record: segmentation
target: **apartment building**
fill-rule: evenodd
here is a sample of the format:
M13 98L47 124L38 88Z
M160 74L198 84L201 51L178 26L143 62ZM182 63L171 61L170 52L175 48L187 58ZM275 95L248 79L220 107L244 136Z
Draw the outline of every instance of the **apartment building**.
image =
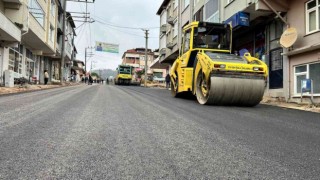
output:
M43 71L46 70L50 71L50 64L49 57L55 54L55 40L57 8L56 0L41 1L35 0L20 0L16 1L2 0L0 2L0 9L2 14L18 28L20 32L21 39L17 40L12 44L4 45L3 54L1 59L2 63L1 71L10 70L14 70L14 77L23 77L30 78L32 77L38 81L43 82Z
M6 23L0 23L0 42L0 64L1 82L3 85L3 75L5 70L12 70L15 78L24 77L38 83L43 83L44 79L44 70L47 70L50 76L49 81L56 79L60 79L59 69L60 67L61 55L59 56L61 52L62 36L62 9L61 4L63 0L14 0L0 0L0 21ZM71 16L69 13L69 18L66 29L67 33L66 40L66 63L71 65L75 54L73 41L75 34L74 30L75 26ZM64 73L65 79L70 73L70 67L69 71Z
M127 65L129 65L137 69L144 69L145 67L145 48L137 48L128 50L126 52L125 51L122 57L122 64ZM150 65L154 59L154 51L153 53L151 49L148 49L148 54L147 52L148 57L147 64L149 64ZM152 72L148 69L151 74Z
M172 63L178 55L181 37L181 29L186 23L194 21L202 21L222 23L230 23L233 27L233 38L232 51L238 53L249 52L254 56L264 61L269 66L269 78L265 95L273 97L282 98L288 101L300 101L301 83L301 79L312 78L313 82L315 101L320 101L319 58L320 30L319 28L320 10L319 6L320 2L316 0L308 0L302 1L296 0L290 1L262 0L178 0L164 1L157 13L160 17L160 26L168 25L168 20L165 25L163 19L170 19L168 15L171 11L171 5L178 2L177 8L178 40L176 52L172 52L168 46L164 47L164 42L167 44L174 41L170 36L165 36L161 34L159 38L160 56L159 63ZM298 40L289 48L283 48L279 42L282 34L289 26L297 28L298 36ZM309 101L308 97L303 100ZM159 31L164 32L164 28ZM169 29L165 33L168 34Z
M286 90L288 97L291 101L300 102L301 92L301 80L306 79L313 79L313 91L315 98L314 102L320 103L320 1L314 0L307 0L303 1L297 0L292 0L287 4L289 10L286 16L288 26L296 28L298 36L297 40L290 49L284 49L283 58L288 60L288 69L285 75L289 77L285 83L287 88ZM303 101L310 102L310 94L307 93Z
M6 31L12 31L15 35L12 37L19 37L9 41L13 43L5 43L2 45L1 68L1 77L5 70L14 70L14 77L20 77L33 78L43 83L43 71L46 69L50 71L50 62L48 56L54 55L56 26L57 6L56 0L41 1L33 0L16 0L18 1L0 0L0 10L1 15L10 26L3 28Z
M84 62L79 60L73 60L73 66L71 68L71 76L72 74L74 78L73 81L78 82L82 81L82 79L83 79L85 75L84 66Z
M179 17L178 16L180 11L179 4L179 0L164 0L156 14L160 16L160 31L159 58L159 62L164 63L172 63L177 56L178 56L181 37L181 36L178 35L182 33L178 31L181 29L181 25L179 23L182 21L178 21Z
M133 69L134 73L135 71L139 71L145 68L145 48L137 48L128 50L126 52L125 51L122 57L122 64L127 65L134 67ZM154 51L153 51L150 49L148 49L148 54L147 52L148 58L147 63L148 69L147 67L148 71L147 72L149 76L153 76L162 77L164 76L166 71L160 67L156 66L154 66L154 64L159 57L159 53L158 50Z
M5 16L5 10L8 2L0 1L0 51L0 84L4 84L4 77L3 79L4 74L4 70L7 70L9 67L9 60L8 62L9 56L9 48L17 46L18 44L21 40L21 31L10 19Z

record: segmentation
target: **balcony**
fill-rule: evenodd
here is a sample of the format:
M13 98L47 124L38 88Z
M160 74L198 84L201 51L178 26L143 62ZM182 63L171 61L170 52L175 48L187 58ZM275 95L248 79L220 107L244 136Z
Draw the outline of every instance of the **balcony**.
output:
M22 4L22 0L1 0L4 2L13 3L18 4Z
M15 25L4 15L0 12L0 39L1 41L9 43L9 44L15 42L20 42L21 40L21 30Z
M22 2L24 1L20 0L1 0L5 3L4 4L5 9L10 9L19 10L21 5L22 5Z

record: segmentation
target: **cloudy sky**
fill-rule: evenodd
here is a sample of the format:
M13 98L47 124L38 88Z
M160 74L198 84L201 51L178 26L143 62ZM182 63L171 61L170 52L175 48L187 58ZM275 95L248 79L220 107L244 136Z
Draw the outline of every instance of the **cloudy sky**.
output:
M94 46L96 41L106 42L108 43L119 44L119 54L115 54L102 52L96 52L92 48L93 57L87 59L87 70L90 69L91 62L93 62L93 69L115 69L121 62L121 58L124 52L129 49L141 47L145 47L144 31L139 28L149 28L150 30L148 45L148 48L155 49L159 48L159 41L158 39L159 35L160 17L155 14L164 0L95 0L94 4L88 3L88 9L91 18L95 19L94 23L88 23L76 22L76 30L77 36L75 40L75 44L78 52L77 59L84 61L85 59L85 48ZM67 10L71 12L85 12L86 8L85 3L67 1ZM73 16L82 16L84 15L72 13ZM81 20L78 18L74 18L74 20ZM118 28L120 27L128 27L126 28Z

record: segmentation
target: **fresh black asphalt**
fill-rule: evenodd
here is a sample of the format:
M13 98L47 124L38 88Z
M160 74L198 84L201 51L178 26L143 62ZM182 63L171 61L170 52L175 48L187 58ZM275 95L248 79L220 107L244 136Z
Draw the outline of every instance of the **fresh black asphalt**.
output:
M0 97L0 179L320 179L320 115L316 113L281 108L265 105L259 105L255 107L207 106L200 105L192 98L187 99L173 98L168 90L128 86L98 85L83 85L79 86L54 89Z

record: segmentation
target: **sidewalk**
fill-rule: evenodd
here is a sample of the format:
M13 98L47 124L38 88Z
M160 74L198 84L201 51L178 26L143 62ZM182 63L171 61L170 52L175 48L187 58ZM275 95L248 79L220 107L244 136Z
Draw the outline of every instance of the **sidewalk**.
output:
M15 85L15 86L11 88L5 87L0 87L0 96L3 95L8 94L12 94L24 92L27 92L40 90L49 89L61 87L72 86L76 85L80 85L82 83L72 83L68 82L64 84L66 85L51 85L53 84L47 85L38 84L40 85L34 85L26 84L22 86L18 85Z
M320 113L320 104L317 104L316 106L309 104L302 104L285 102L278 99L268 97L264 97L262 101L261 100L261 104L264 104L274 106L278 106L278 107L294 109L300 110L313 112ZM320 116L319 119L320 121Z

